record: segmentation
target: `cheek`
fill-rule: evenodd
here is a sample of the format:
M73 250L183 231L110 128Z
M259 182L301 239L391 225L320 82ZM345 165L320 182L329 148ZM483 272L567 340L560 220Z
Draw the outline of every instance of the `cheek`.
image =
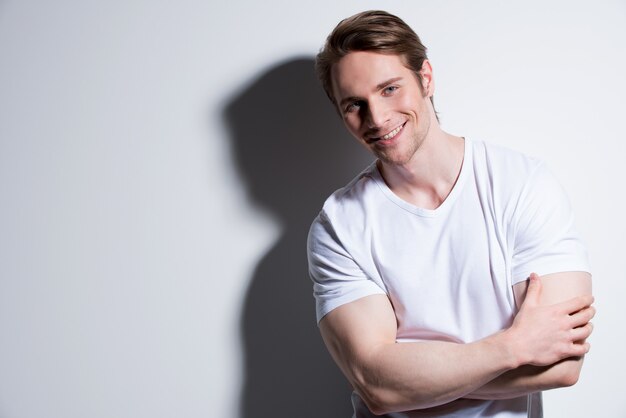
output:
M403 95L399 95L394 98L392 105L397 109L402 109L406 111L413 111L418 109L418 104L415 99L409 94L405 94Z
M411 113L418 119L423 119L428 117L428 109L426 104L424 100L417 99L413 98L412 100L406 100L403 104L404 109L406 109Z
M397 100L401 100L401 105L406 107L410 109L415 109L419 107L419 101L418 97L414 94L406 94L404 95Z
M349 131L354 134L355 133L359 131L360 125L359 119L351 115L343 119L344 124L348 130Z

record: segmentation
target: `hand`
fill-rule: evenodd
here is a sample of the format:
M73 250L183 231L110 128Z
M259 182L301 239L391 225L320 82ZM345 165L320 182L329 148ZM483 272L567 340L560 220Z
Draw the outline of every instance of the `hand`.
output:
M506 331L512 339L511 347L520 364L529 364L539 366L549 366L565 358L581 356L589 351L590 345L585 341L592 332L593 327L590 321L595 314L595 308L591 306L593 299L592 295L578 297L552 305L541 305L540 300L542 285L538 276L533 272L530 277L530 281L524 301L510 328Z

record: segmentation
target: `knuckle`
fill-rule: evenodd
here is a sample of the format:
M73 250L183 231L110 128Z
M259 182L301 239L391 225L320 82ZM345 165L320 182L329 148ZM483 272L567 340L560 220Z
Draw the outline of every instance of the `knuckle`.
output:
M560 344L557 349L557 353L559 357L559 358L563 358L569 355L571 348L571 344Z

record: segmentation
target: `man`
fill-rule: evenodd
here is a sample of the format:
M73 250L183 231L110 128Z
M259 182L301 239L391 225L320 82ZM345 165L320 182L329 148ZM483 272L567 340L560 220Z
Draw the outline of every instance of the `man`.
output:
M307 245L320 331L332 356L354 388L352 399L356 417L383 415L390 417L541 417L540 391L574 384L578 379L594 313L590 274L585 250L573 226L572 214L563 191L540 161L472 139L453 136L441 130L433 105L434 76L424 48L416 34L400 19L382 11L369 11L344 19L331 33L317 59L317 70L322 84L351 134L377 157L376 161L345 187L332 194L313 223Z

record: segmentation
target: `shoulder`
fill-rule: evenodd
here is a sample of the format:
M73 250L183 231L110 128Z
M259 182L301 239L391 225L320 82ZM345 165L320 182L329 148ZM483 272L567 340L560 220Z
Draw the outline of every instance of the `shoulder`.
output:
M479 189L483 189L495 198L503 202L507 205L516 201L529 191L529 184L537 178L544 178L550 174L542 160L502 146L482 141L471 141L473 155L472 159L474 175Z
M340 220L353 219L366 211L371 202L379 194L378 187L378 173L375 162L361 172L351 181L345 186L337 190L327 198L319 215L329 220Z
M331 242L342 246L348 243L354 244L360 241L367 228L368 219L376 206L381 204L378 175L376 164L372 163L345 186L337 190L326 199L321 210L313 222L309 232L308 243L310 251L321 245L326 247Z
M487 172L504 176L509 176L530 175L540 168L543 164L542 160L508 148L492 143L478 140L480 141L471 141L473 151L475 167L486 170Z

